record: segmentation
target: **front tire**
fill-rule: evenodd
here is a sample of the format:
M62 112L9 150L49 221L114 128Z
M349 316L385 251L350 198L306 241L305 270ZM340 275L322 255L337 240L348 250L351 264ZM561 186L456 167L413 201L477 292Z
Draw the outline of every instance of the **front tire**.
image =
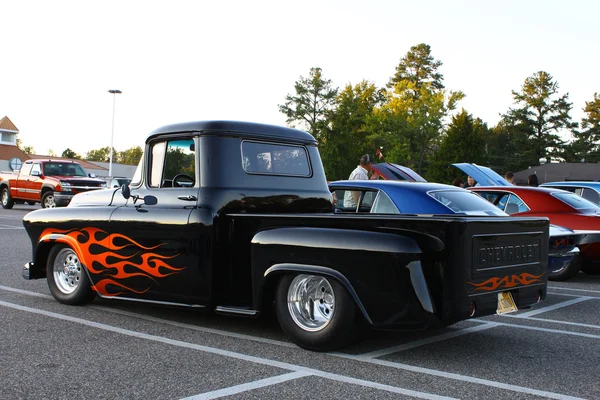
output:
M0 198L2 207L5 209L12 209L14 202L11 195L9 190L8 187L3 187L0 193Z
M41 200L41 204L42 208L55 208L56 206L54 195L54 191L48 190L50 191L45 192L42 197Z
M305 349L316 351L328 351L341 348L355 338L355 304L345 287L335 279L317 275L297 274L288 274L281 279L277 288L275 302L275 309L278 321L282 329L291 339L297 345Z
M576 256L565 266L561 268L554 271L549 272L548 279L552 281L566 281L571 279L578 275L581 268L581 258L578 256Z
M54 298L61 303L72 305L80 305L85 304L94 299L95 293L92 288L84 267L79 260L78 256L72 248L63 244L58 244L53 247L50 252L47 263L46 275L49 288Z

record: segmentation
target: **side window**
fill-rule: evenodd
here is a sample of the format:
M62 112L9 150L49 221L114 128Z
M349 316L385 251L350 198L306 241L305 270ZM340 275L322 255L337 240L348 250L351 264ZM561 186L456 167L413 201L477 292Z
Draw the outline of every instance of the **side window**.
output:
M511 194L508 199L506 206L505 212L510 215L513 214L528 211L529 209L525 203L519 198L516 196Z
M149 186L154 188L177 187L191 187L195 186L196 180L196 168L195 147L193 139L179 139L166 142L157 142L151 146L151 156L149 176Z
M504 195L499 195L499 196L495 201L497 202L495 203L497 207L504 211L506 210L506 205L508 201L510 195L508 194L502 194Z
M596 191L594 189L586 188L582 190L584 191L581 195L584 199L588 200L595 204L600 205L600 194Z
M242 153L242 164L245 171L251 174L280 175L290 176L307 177L311 175L310 166L306 149L300 146L285 145L257 142L243 141L241 149Z
M32 174L37 173L37 175L41 175L42 169L41 170L41 165L38 163L34 163L31 171L31 175L34 175Z
M33 163L24 163L20 171L20 175L24 175L25 176L30 175L32 169Z
M359 207L358 212L370 212L372 208L373 203L375 199L377 192L373 191L364 191L360 199L360 203Z
M373 205L370 212L380 214L400 214L400 212L386 193L380 191L377 196Z
M342 189L336 189L332 194L334 203L335 211L342 212L356 212L357 208L357 204L360 200L363 192L361 191L354 191Z

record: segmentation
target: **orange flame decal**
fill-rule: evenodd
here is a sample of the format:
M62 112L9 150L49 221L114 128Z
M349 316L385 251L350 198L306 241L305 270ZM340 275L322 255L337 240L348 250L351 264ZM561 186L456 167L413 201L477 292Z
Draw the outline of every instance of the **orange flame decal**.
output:
M121 280L134 277L145 277L155 282L157 278L163 278L185 269L172 266L165 261L180 255L164 256L151 251L159 248L163 244L147 247L122 234L111 234L96 228L87 227L82 229L62 230L48 228L41 233L40 240L45 242L52 241L67 244L73 248L82 263L91 274L97 275L102 274L101 279L94 284L93 288L102 295L115 296L128 292L141 294L147 291L149 287L142 291L134 289L116 280ZM118 287L122 289L115 292L108 291L107 285ZM118 252L127 248L131 254L125 255ZM121 241L125 244L117 245L117 241ZM132 251L128 249L139 249Z
M468 284L477 287L473 292L482 291L492 291L503 288L510 288L515 287L519 285L529 285L538 282L542 282L541 278L546 274L544 273L536 276L528 273L523 273L519 275L506 276L502 278L495 277L487 280L483 282L479 283L468 282Z

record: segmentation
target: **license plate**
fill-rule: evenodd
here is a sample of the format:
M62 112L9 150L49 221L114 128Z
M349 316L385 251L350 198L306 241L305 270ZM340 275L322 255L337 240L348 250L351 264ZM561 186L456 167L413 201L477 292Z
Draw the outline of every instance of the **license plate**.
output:
M497 314L500 315L504 314L518 311L518 310L510 292L502 292L498 293L498 297Z

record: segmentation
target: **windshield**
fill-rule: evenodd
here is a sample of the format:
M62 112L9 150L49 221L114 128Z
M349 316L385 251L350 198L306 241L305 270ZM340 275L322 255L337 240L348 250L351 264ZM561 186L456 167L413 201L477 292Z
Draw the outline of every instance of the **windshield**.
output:
M142 180L142 174L143 166L144 154L142 154L141 158L130 182L129 183L130 185L135 187L140 185Z
M68 162L63 163L61 162L45 162L44 165L44 175L49 176L62 176L83 177L87 177L87 174L79 164L72 163Z
M555 192L551 195L572 207L579 210L588 209L592 209L593 211L600 212L600 207L593 203L587 200L580 196L570 192Z
M469 215L485 215L506 216L507 214L480 196L475 193L461 190L442 190L429 192L427 194L454 212Z

